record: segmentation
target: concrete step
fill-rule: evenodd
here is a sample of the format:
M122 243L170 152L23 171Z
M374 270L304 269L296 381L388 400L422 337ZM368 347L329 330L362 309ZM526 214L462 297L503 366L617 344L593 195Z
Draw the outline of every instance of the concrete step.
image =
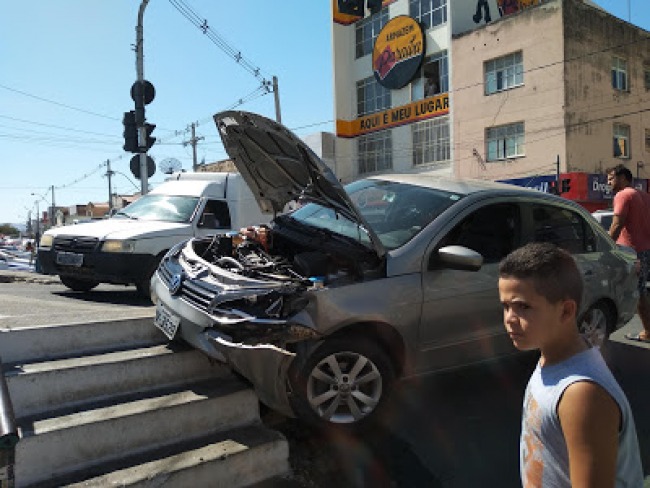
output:
M210 361L206 356L197 351L181 345L158 345L71 358L9 365L5 366L5 374L16 416L20 418L42 414L49 411L72 407L92 400L97 401L118 395L181 384L189 380L196 381L211 378L217 380L232 373L226 366Z
M57 413L41 418L24 418L19 420L21 439L16 446L16 486L26 486L117 460L125 453L137 454L183 441L243 426L259 423L259 407L257 397L247 385L234 377L227 377L216 381L212 380L157 392L146 392L141 397L111 398L107 404L91 407L68 413Z
M70 357L96 352L115 350L122 348L161 344L166 342L164 335L153 326L153 317L57 325L0 330L0 357L4 364L59 358Z
M81 473L75 473L66 479L53 479L44 484L39 484L38 488L66 486L72 488L97 488L109 486L132 487L172 487L176 488L213 487L226 486L232 488L250 486L273 477L285 476L290 470L288 459L288 444L283 435L260 425L255 425L233 430L206 437L168 449L144 453L136 458L127 458L116 460L111 467L112 471L88 478ZM86 470L86 476L94 470Z

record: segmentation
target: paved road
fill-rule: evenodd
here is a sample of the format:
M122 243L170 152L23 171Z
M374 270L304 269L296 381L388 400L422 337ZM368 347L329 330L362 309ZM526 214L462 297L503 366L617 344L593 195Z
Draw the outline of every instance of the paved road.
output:
M148 301L137 295L135 287L101 285L88 293L73 292L61 284L57 278L38 274L6 271L0 271L0 329L4 329L92 321L99 321L111 319L154 316L154 307Z
M266 419L275 428L284 432L289 440L292 466L307 487L351 486L460 487L520 487L518 473L518 441L522 398L525 384L536 360L535 356L517 356L488 365L402 382L394 396L389 413L373 431L360 438L333 432L325 435L296 422L269 414ZM7 272L0 272L0 286L0 329L113 318L153 316L154 307L136 294L134 287L101 285L90 293L76 293L68 290L52 277L13 274L8 278ZM646 474L650 475L650 391L650 346L625 340L622 334L642 328L636 317L622 329L613 334L603 353L630 400L635 416ZM650 477L645 486L650 488ZM28 279L39 281L31 284Z

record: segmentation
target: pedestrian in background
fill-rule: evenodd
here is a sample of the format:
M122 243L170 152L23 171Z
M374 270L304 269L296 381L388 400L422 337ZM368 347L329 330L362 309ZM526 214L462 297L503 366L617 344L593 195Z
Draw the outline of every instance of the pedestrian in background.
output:
M647 291L646 282L648 273L650 269L650 203L647 195L644 195L633 187L632 172L621 164L607 170L608 182L614 195L613 208L614 215L609 231L610 236L619 244L631 247L637 252L640 267L639 274L638 289L640 295L637 310L644 330L637 334L625 334L627 339L646 342L650 342L650 298Z
M569 253L550 243L532 243L513 251L499 265L499 294L503 309L505 329L518 350L540 350L541 356L525 390L520 445L520 469L522 484L526 487L641 487L644 483L638 441L633 417L627 398L610 371L597 348L593 348L578 333L577 318L583 287L581 274L575 261Z

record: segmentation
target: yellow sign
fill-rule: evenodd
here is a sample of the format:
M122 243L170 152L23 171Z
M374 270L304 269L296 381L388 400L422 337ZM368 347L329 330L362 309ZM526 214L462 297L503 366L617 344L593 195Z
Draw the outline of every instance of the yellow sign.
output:
M337 120L336 125L337 137L351 138L381 130L420 121L439 116L445 115L449 113L449 97L447 93L428 98L426 98L410 104L376 113L350 121L341 120Z
M413 18L402 15L394 18L385 25L376 38L373 50L372 60L375 77L379 83L390 89L399 89L409 83L418 71L424 55L424 36L421 25Z

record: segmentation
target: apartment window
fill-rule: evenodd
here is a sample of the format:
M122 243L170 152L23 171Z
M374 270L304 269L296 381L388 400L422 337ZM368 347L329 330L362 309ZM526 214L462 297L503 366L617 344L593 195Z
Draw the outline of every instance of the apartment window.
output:
M614 157L626 158L630 158L629 146L630 132L630 128L628 125L618 124L614 124L613 134L614 152L613 151Z
M612 87L617 90L622 91L628 91L627 65L627 61L625 59L617 57L613 57L612 66Z
M390 90L378 83L374 76L357 82L357 116L359 117L390 108L392 100Z
M379 13L371 15L357 22L355 28L356 50L356 59L372 53L375 39L381 30L388 21L388 8L383 8Z
M392 168L392 142L390 129L358 137L358 154L359 166L358 168L359 174L378 172L384 170L388 170Z
M485 79L485 91L486 95L505 90L510 89L523 84L523 53L521 51L488 61L484 63Z
M425 30L443 24L447 22L447 0L410 0L410 16L416 19L422 24Z
M449 161L451 159L450 150L450 134L449 121L448 116L418 123L413 125L413 162L415 166L430 163Z
M449 83L448 76L448 60L447 51L446 50L429 57L424 60L417 76L413 81L411 85L412 95L412 100L417 100L439 94L448 92L448 87Z
M486 129L487 153L487 161L494 161L523 156L525 155L525 146L524 123L521 122L512 124L496 127Z

